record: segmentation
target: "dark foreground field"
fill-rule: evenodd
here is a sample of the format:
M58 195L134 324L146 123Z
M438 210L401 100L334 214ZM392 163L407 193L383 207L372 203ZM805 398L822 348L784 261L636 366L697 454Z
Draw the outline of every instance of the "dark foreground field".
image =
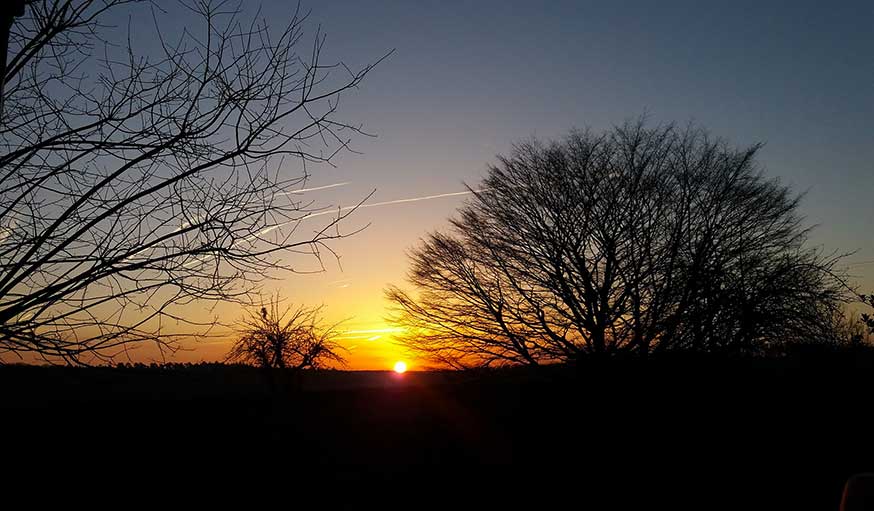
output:
M4 488L41 481L54 490L69 485L96 496L95 487L114 486L103 478L125 480L132 495L172 488L174 492L239 492L261 497L305 494L320 499L323 508L340 507L340 502L374 505L375 494L352 489L363 486L382 495L400 491L417 494L415 507L477 501L510 508L566 502L574 508L603 509L683 508L790 509L836 510L843 481L852 473L874 470L873 401L874 363L855 357L806 357L779 361L676 360L653 362L617 362L534 372L518 370L489 373L409 373L401 377L388 373L305 373L299 381L283 374L272 388L258 371L214 366L168 369L48 368L12 366L0 368Z

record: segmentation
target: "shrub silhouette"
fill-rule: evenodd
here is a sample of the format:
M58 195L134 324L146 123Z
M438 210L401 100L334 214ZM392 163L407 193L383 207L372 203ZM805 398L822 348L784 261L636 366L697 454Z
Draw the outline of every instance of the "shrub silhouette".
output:
M264 306L244 320L241 334L232 347L226 358L226 362L236 362L250 364L264 368L293 369L318 368L330 362L342 364L346 362L340 354L342 347L335 342L337 324L326 326L321 316L322 307L307 307L287 308L280 312L278 297L268 305L269 309Z

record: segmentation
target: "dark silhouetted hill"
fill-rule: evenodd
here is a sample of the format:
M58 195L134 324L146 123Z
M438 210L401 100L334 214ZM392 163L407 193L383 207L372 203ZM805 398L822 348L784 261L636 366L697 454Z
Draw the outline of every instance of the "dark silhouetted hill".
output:
M166 478L184 477L190 484L228 485L238 491L269 481L290 481L339 488L355 485L430 489L438 500L477 499L514 508L530 501L609 502L603 509L682 507L704 509L727 506L739 509L836 509L842 485L851 474L872 469L871 392L874 387L874 358L869 351L853 353L811 349L780 359L732 359L696 356L594 362L573 367L522 368L455 373L309 372L277 378L271 387L261 371L246 367L214 365L165 367L83 368L9 366L0 368L5 467L16 467L8 483L48 467L63 471L78 467L82 457L101 460L103 469L121 470L135 481L159 460L167 466Z

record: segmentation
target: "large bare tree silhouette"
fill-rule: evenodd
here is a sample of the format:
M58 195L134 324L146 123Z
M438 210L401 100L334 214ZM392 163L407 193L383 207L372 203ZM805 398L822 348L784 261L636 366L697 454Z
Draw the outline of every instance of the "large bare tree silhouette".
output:
M11 26L0 135L0 350L17 354L34 353L51 360L82 362L112 355L129 343L148 340L172 346L176 331L165 329L167 323L186 322L177 309L196 300L247 300L260 281L282 271L302 271L290 254L298 253L317 258L329 240L344 235L337 225L350 211L312 221L305 220L315 206L291 191L304 187L308 163L329 163L363 129L336 117L341 96L360 84L374 64L353 71L341 62L326 63L320 58L326 38L317 30L307 38L303 31L306 15L298 9L275 31L259 16L246 17L223 2L196 0L164 3L117 0L33 0ZM138 20L135 32L106 25L108 19L122 20L125 8ZM189 22L179 34L160 29L164 21L182 13ZM140 54L134 42L148 36L157 42L158 54Z
M452 231L431 234L411 253L410 291L391 286L386 293L393 304L393 320L407 330L399 341L413 350L453 366L572 361L588 355L631 352L640 356L671 350L744 353L762 352L802 339L832 340L848 291L837 267L840 257L825 255L804 245L808 232L797 212L799 199L777 181L765 179L754 161L759 145L736 150L698 128L648 127L641 120L603 133L575 131L561 141L548 144L535 141L517 144L510 155L491 167L480 189L452 221Z

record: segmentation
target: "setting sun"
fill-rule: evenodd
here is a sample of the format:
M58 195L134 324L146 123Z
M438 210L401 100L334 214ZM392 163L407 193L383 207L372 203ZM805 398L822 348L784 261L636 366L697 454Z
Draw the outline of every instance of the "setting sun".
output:
M405 362L401 361L397 361L394 366L393 369L395 372L400 374L406 372L407 368L407 364Z

